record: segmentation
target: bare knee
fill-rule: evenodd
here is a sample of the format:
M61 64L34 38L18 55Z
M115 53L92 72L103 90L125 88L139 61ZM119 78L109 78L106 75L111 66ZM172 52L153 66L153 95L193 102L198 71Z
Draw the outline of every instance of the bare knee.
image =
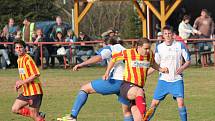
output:
M11 111L13 113L14 113L18 114L19 112L19 108L15 106L12 106Z
M80 90L82 90L89 94L94 93L95 93L95 90L92 88L91 83L90 83L83 85Z
M177 98L178 107L180 108L184 107L184 102L183 98Z
M153 99L151 105L151 107L155 108L156 107L159 105L160 101L158 100Z

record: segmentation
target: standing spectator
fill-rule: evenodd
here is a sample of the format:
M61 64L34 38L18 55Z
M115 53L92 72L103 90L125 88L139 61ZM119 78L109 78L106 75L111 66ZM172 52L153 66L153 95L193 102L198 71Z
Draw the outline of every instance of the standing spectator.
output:
M35 23L34 22L30 22L30 19L29 18L25 18L23 22L24 25L22 31L22 40L25 42L33 42L32 39L32 35L34 34L35 30ZM31 54L32 56L33 52L32 47L30 46L26 46L26 49L27 53Z
M40 66L42 62L42 60L40 60L40 46L38 45L34 45L34 52L33 50L34 54L33 52L34 56L34 60L37 66ZM37 29L36 31L36 35L34 39L33 37L33 42L35 43L39 42L43 42L45 41L45 37L44 37L42 29ZM43 49L42 47L43 51L43 54L46 60L46 64L45 67L48 67L49 65L49 55L48 51L45 44L44 46L43 44Z
M93 55L94 51L94 50L93 46L88 46L82 45L84 46L78 46L77 48L77 52L76 53L77 57L76 60L80 63L84 62L83 61L82 56L87 56L88 59ZM80 34L78 38L78 42L85 41L91 41L91 38L89 36L82 32L80 32Z
M67 35L65 41L66 42L76 42L77 40L77 38L72 30L71 29L67 31ZM71 59L70 54L70 47L66 47L66 55L68 62L69 64L70 62L70 57ZM75 53L75 45L72 45L71 47L72 55L76 54Z
M109 30L101 34L102 38L106 41L114 36L115 36L115 31L112 29ZM118 34L118 33L117 32L117 34Z
M182 39L186 40L186 39L190 38L191 34L194 34L192 35L196 34L200 34L200 32L195 29L189 24L190 18L190 16L188 15L184 15L183 19L179 25L178 29L179 33L179 35Z
M164 100L167 95L171 94L176 101L177 101L179 114L181 119L181 121L187 121L187 113L186 108L184 102L184 85L183 76L182 72L190 65L191 61L191 59L189 53L187 49L182 43L175 41L174 42L173 35L173 31L171 27L167 26L163 27L163 32L164 42L160 44L156 47L155 56L155 62L159 64L162 69L162 67L166 67L170 70L168 74L162 73L159 74L159 77L157 86L155 90L153 99L151 104L151 108L154 110L150 114L148 121L152 118L156 109L160 102L160 101ZM184 58L185 62L184 64L180 63L182 62L182 58ZM149 71L147 75L151 74L149 73ZM147 111L146 116L148 113Z
M20 79L16 81L15 86L16 91L22 89L22 91L18 96L14 102L13 106L12 107L12 112L26 117L30 117L35 121L45 121L44 117L41 116L39 112L40 107L42 102L43 93L41 83L39 78L40 74L40 73L32 58L27 54L26 55L25 47L25 43L22 41L18 41L16 42L15 43L15 49L19 56L17 62L19 66L18 67L19 75Z
M198 17L195 21L193 27L199 31L199 38L209 38L213 35L214 31L214 23L213 19L209 16L207 9L202 9L201 14L202 15ZM199 54L199 58L198 62L201 63L201 57L200 52L205 51L211 51L212 45L210 42L201 42L203 43L198 43ZM210 63L212 63L211 56L212 55L209 55L209 59L208 59Z
M51 34L51 38L54 40L56 40L57 35L56 37L57 32L58 31L56 30L61 31L62 35L62 36L64 39L67 33L67 29L66 25L62 22L62 20L60 16L57 16L56 19L56 23L53 27Z

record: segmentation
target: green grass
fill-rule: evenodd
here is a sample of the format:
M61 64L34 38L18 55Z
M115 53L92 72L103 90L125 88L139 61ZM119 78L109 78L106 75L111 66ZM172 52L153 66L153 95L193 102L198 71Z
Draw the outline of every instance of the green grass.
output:
M77 72L73 72L69 70L57 69L53 69L41 70L41 81L43 82L44 96L41 111L47 112L46 121L55 121L57 117L59 117L70 112L70 109L75 99L77 93L82 84L89 82L91 80L96 79L101 77L105 70L104 68L96 67L89 68L85 68ZM215 121L215 110L214 105L215 95L215 75L214 73L215 71L213 67L207 68L203 68L193 67L186 70L185 75L185 103L187 107L188 111L188 117L189 121ZM79 121L122 121L123 119L120 105L117 101L117 97L115 95L105 96L95 94L89 96L87 103L81 111L79 117ZM13 89L15 82L18 78L18 73L16 69L12 69L8 70L0 70L0 121L31 121L31 119L20 116L15 115L10 112L12 105L17 95L17 94ZM161 103L155 115L153 121L179 121L179 117L177 109L177 103L173 100L171 96L167 96L165 100ZM152 98L153 94L157 81L157 73L154 73L147 81L146 88L145 86L147 101L148 106Z

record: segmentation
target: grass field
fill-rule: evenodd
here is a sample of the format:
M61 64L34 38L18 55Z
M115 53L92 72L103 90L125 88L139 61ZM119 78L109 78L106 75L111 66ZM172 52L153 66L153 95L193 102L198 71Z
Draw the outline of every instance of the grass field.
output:
M78 91L81 85L86 83L91 80L96 79L101 77L104 72L104 68L98 67L93 67L89 68L85 68L77 72L73 72L69 70L57 69L53 69L41 70L41 81L43 82L44 96L42 105L41 110L47 113L46 117L46 121L55 121L57 117L59 117L70 112L70 109ZM192 67L187 69L185 73L185 102L187 106L188 112L188 117L189 121L215 121L215 71L213 67L205 68ZM123 119L121 111L121 105L117 102L117 98L115 95L105 96L100 95L96 94L97 95L90 95L88 101L84 107L81 111L79 117L79 121L122 121ZM0 70L0 121L31 121L31 119L27 119L20 116L15 115L10 112L13 103L17 95L17 94L13 89L15 82L18 78L18 73L16 69L11 69L9 70ZM153 120L154 121L179 121L179 119L176 102L172 98L171 96L167 96L165 101L162 102L157 111ZM157 73L154 73L147 81L146 88L147 104L149 105L153 95L153 91L155 88L157 81Z

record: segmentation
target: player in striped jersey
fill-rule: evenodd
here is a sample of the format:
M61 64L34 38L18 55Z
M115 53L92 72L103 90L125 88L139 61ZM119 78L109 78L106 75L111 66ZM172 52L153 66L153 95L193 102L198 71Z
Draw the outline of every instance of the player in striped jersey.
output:
M130 100L132 105L131 107L132 111L134 118L135 121L141 121L144 117L146 110L146 106L143 87L144 87L147 75L147 70L151 65L154 69L158 70L163 73L168 72L168 68L160 68L154 61L154 57L153 53L150 49L150 42L147 38L143 38L138 41L135 48L123 50L123 51L113 54L112 60L109 64L105 74L103 77L104 80L108 79L108 76L115 63L118 61L124 60L125 62L125 68L123 76L124 81L121 86L120 90L120 94L121 96ZM132 107L136 105L139 111L138 115L134 115L137 111L132 109Z
M45 121L43 117L39 115L39 110L41 105L43 94L43 93L41 85L39 78L40 74L38 69L35 63L31 57L27 54L26 55L25 49L26 45L25 45L24 41L19 41L15 42L15 51L17 52L18 56L18 61L17 59L19 75L20 76L20 80L17 80L15 86L17 92L20 88L22 88L22 92L17 98L14 103L12 107L12 112L18 114L28 117L30 117L34 119L34 121Z
M123 77L124 63L120 60L114 67L111 74L110 73L109 78L106 82L106 80L98 79L92 81L82 86L79 92L78 93L73 105L71 111L69 115L61 118L57 118L58 121L76 121L76 120L78 116L79 112L87 101L89 95L95 93L105 95L116 94L118 97L118 101L122 104L122 108L124 117L124 121L133 121L133 118L130 110L129 109L129 104L130 104L128 100L120 96L119 97L120 87L123 81ZM110 61L112 56L112 52L119 52L125 49L122 45L118 44L117 40L115 38L111 38L105 42L105 47L104 47L100 49L99 50L97 54L99 55L94 56L87 60L82 63L76 65L73 69L73 71L77 71L78 69L88 65L103 61L104 59L108 62Z

